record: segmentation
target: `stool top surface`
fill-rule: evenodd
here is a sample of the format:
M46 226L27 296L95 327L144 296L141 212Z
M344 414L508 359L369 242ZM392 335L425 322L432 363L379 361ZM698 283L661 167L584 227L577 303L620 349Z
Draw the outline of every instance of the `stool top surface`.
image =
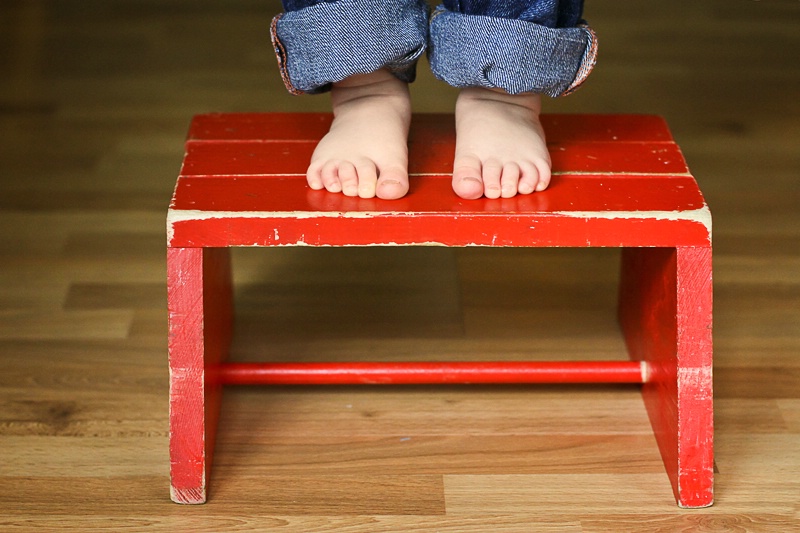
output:
M326 113L199 114L192 122L186 144L186 155L170 206L168 228L171 246L202 246L302 244L321 245L407 244L577 246L623 246L641 240L622 235L627 231L641 232L649 220L653 231L667 234L643 240L659 245L677 240L668 228L684 227L694 245L709 245L711 216L702 194L663 118L647 115L542 115L542 119L553 164L553 180L546 191L504 199L463 200L454 194L449 183L455 146L454 120L451 114L418 114L413 117L409 140L410 192L400 200L363 199L308 189L304 174L316 143L327 132L332 116ZM260 230L228 229L229 237L206 242L212 224L250 219L250 226L260 226L271 220L273 225L306 226L295 241L277 242L251 234ZM514 244L519 238L503 238L502 225L512 223L516 226L550 226L557 222L561 233L574 224L579 234L571 239L539 234L530 244ZM327 227L340 226L345 219L363 233L363 218L369 218L373 227L380 219L393 219L388 227L378 223L372 239L330 239L324 230L317 235L321 218ZM588 220L603 220L592 234L614 221L629 227L610 240L591 238L583 228ZM497 226L492 238L471 239L470 224ZM447 220L447 227L437 231L461 236L440 238L430 225ZM428 230L409 229L426 220ZM198 241L192 234L202 233L207 234ZM407 239L395 239L400 231Z

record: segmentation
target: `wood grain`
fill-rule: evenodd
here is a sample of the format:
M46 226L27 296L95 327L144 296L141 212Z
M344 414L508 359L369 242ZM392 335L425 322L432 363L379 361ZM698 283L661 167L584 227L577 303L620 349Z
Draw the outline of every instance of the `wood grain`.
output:
M792 531L799 528L800 369L800 159L800 69L790 53L800 47L800 6L795 2L587 1L586 17L601 36L597 70L576 95L544 103L549 113L656 113L665 117L714 214L716 477L715 507L691 512L676 508L638 390L624 387L547 387L371 389L237 389L224 400L214 493L208 505L186 509L168 501L165 213L180 165L186 128L192 115L205 112L326 111L329 98L286 95L264 30L280 7L278 0L100 1L11 0L0 3L0 450L0 531L52 530L366 532ZM614 358L625 350L613 317L619 259L615 252L450 250L327 254L323 259L305 250L264 255L259 249L234 252L239 323L233 356L241 360L277 358L307 360L443 358ZM417 112L451 112L456 92L433 79L424 64L412 94ZM283 314L264 311L277 301ZM396 308L380 305L395 297Z

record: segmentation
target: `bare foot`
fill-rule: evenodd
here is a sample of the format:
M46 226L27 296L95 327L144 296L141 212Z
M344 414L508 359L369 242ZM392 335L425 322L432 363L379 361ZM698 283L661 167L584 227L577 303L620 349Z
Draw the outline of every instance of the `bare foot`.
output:
M369 74L354 75L333 86L331 96L334 120L329 131L316 147L307 172L307 180L310 187L316 190L326 189L331 192L364 198L398 199L408 192L408 152L407 141L411 112L408 86L383 69Z
M465 199L511 197L543 190L549 185L551 163L539 117L541 106L541 96L534 94L510 95L502 91L479 88L462 89L456 104L456 127L457 137L452 186L457 195Z

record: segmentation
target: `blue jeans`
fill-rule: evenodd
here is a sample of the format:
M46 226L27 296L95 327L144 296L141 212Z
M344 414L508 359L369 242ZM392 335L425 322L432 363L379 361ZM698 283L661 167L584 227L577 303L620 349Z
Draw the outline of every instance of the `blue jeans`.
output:
M430 14L425 0L282 0L286 11L273 19L271 33L282 77L289 91L296 94L322 92L351 75L386 68L402 81L412 82L415 76L417 60L427 49L433 75L455 87L481 87L502 89L511 94L530 92L556 97L570 93L581 85L593 68L597 51L596 34L581 20L584 0L445 0Z

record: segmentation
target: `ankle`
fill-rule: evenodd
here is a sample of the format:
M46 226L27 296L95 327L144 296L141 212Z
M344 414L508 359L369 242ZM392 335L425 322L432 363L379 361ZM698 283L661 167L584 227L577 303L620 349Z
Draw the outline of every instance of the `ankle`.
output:
M485 103L492 104L501 104L519 107L533 112L537 117L541 112L541 94L532 93L510 94L501 89L486 88L480 87L469 87L461 90L457 102L457 106L466 106Z
M347 89L372 86L395 80L403 84L385 68L382 68L369 73L360 73L354 74L340 81L333 84L333 88L343 88Z
M345 111L359 109L363 111L371 109L385 112L390 111L405 116L411 113L410 95L407 83L398 79L385 69L381 69L372 73L352 75L341 82L334 84L331 94L331 101L335 115Z
M363 74L354 74L333 85L332 98L334 103L366 97L394 97L409 98L408 84L398 79L385 69L380 69L371 73Z

